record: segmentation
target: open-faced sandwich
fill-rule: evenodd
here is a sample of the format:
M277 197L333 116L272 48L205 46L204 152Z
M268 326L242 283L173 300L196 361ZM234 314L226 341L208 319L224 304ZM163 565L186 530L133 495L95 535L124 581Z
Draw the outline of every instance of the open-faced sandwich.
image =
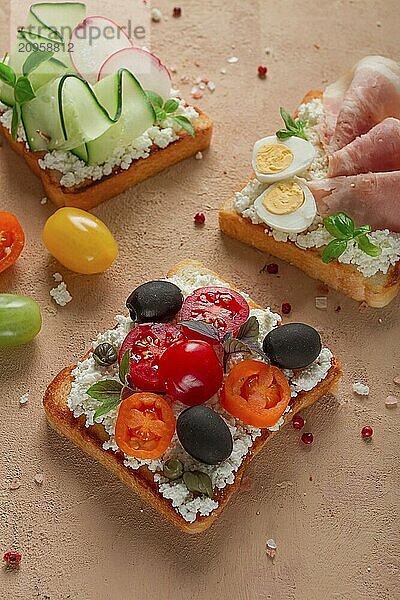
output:
M86 7L80 3L42 3L31 6L25 27L18 30L16 44L10 55L6 55L0 65L0 129L13 149L24 157L31 170L41 178L47 196L57 205L89 209L162 170L208 147L211 141L212 122L206 115L174 95L168 70L155 55L144 49L134 46L122 27L105 17L85 17Z
M44 399L44 407L50 424L118 477L182 530L192 533L203 531L211 525L237 489L244 471L251 459L279 429L300 411L331 391L340 378L340 365L329 349L323 346L318 332L309 325L299 323L281 324L280 316L254 303L246 294L238 292L214 273L195 261L183 261L170 271L167 279L145 283L133 291L126 302L131 316L117 316L117 327L98 335L89 352L75 365L64 369L49 386ZM310 443L310 434L305 434L304 443Z
M319 279L353 298L374 307L384 307L396 296L400 286L400 66L392 60L378 56L368 56L355 65L350 72L322 91L311 91L305 97L294 118L281 108L285 128L255 142L252 164L256 176L221 207L220 226L226 234L294 264L312 277Z

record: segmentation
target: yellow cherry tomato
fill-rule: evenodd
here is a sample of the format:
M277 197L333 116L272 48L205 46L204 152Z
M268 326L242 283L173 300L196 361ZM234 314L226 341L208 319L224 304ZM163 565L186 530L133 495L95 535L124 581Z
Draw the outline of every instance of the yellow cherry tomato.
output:
M118 255L118 247L115 240L107 226L99 219L93 215L80 209L66 207L58 210L47 220L43 232L43 242L49 252L64 266L72 271L83 274L94 274L103 272L109 268Z

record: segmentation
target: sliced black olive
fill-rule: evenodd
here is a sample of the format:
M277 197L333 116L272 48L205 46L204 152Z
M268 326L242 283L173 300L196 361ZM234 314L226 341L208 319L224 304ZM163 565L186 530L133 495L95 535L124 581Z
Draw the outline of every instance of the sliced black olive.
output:
M314 328L306 324L300 323L290 323L275 328L268 333L264 339L263 344L263 350L270 360L274 364L281 368L293 369L306 367L312 363L318 358L322 347L320 335Z
M198 461L208 464L217 464L226 459L231 455L233 448L233 442L231 433L227 425L220 415L210 408L202 405L187 408L179 415L177 423L177 436L185 451Z
M167 322L177 315L183 303L183 296L180 289L173 283L166 281L151 281L140 286L134 290L127 300L126 305L129 310L132 320L137 323L160 322Z

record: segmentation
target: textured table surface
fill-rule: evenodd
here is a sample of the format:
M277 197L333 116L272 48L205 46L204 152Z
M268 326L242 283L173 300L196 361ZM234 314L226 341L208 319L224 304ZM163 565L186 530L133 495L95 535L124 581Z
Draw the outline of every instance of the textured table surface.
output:
M0 277L0 291L29 293L42 304L44 327L36 342L26 348L0 351L0 552L15 546L25 555L19 573L0 569L0 597L9 600L51 599L96 600L188 600L243 600L398 599L399 561L399 409L385 409L386 395L398 393L392 379L400 373L398 300L383 310L360 311L357 304L330 290L327 311L315 309L315 296L322 295L317 283L286 264L279 264L279 277L261 271L270 258L220 235L217 223L218 206L250 174L250 153L254 140L277 129L280 104L292 111L305 92L335 79L363 55L377 53L399 59L398 35L400 20L396 0L245 1L193 0L181 2L182 18L172 19L172 2L159 1L165 19L152 27L152 47L177 72L174 80L189 100L192 84L179 82L181 77L206 77L216 83L215 93L205 92L198 104L216 120L213 147L199 160L190 159L98 208L95 212L112 229L122 251L115 265L103 276L83 277L66 271L47 254L41 243L41 229L54 207L40 204L43 195L39 182L6 147L0 148L0 207L17 213L27 233L27 247L16 267ZM194 257L220 272L262 304L278 309L283 301L292 303L291 319L314 323L343 362L345 375L337 398L327 397L306 413L307 427L316 437L312 448L303 447L292 427L280 433L252 463L242 489L212 529L194 538L177 531L102 468L47 428L40 402L46 387L60 369L80 357L98 331L109 328L131 290L142 281L162 276L172 264L185 257ZM74 299L66 308L56 307L49 295L55 271L61 271ZM6 44L9 15L6 2L0 4L0 47ZM370 397L356 397L351 390L355 380L370 384ZM359 439L362 425L371 424L376 432L370 445ZM274 538L278 546L274 562L265 554L266 539ZM195 229L192 216L200 209L206 213L206 226ZM265 82L257 78L257 66L265 63L270 71ZM11 492L8 485L15 476L21 477L21 488ZM19 407L19 397L29 391L29 404ZM42 487L34 483L36 473L45 475ZM236 65L226 62L231 55L240 58Z

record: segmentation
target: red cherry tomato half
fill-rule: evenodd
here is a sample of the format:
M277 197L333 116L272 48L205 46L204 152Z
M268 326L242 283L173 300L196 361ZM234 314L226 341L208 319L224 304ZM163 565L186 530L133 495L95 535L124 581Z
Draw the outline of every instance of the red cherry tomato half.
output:
M244 322L245 323L249 316L249 307L247 302L240 294L233 290L222 287L204 287L196 290L190 295L185 300L180 313L180 320L195 320L204 321L213 325L219 332L221 340L226 332L232 332L235 336Z
M170 404L161 396L151 393L135 393L123 401L120 405L115 431L116 442L121 451L128 455L141 459L152 459L159 458L168 449L176 427L176 421Z
M17 218L12 214L8 212L0 212L0 273L14 264L20 255L25 245L25 236L22 228Z
M279 368L254 360L247 360L239 363L232 368L225 381L221 394L220 402L227 412L249 425L261 428L271 427L275 425L286 409L290 401L291 395L289 383Z
M166 392L176 400L190 406L201 404L208 400L220 389L223 379L223 368L212 346L206 342L195 340L185 340L173 344L162 356L159 363L159 376L164 380Z
M125 339L122 345L119 356L120 361L127 350L131 350L130 371L131 384L142 391L165 392L164 382L159 375L159 360L165 350L175 342L184 338L183 333L176 327L169 324L156 323L154 324L144 324L138 325L132 329Z

